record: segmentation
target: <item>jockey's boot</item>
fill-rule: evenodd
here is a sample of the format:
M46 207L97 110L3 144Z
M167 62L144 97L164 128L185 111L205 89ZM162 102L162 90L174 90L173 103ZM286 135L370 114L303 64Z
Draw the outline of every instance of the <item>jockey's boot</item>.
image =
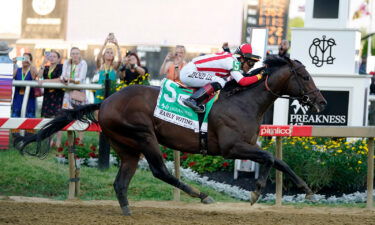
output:
M196 112L199 113L203 113L205 110L205 106L200 104L210 96L210 95L216 91L220 90L222 88L219 82L214 82L212 83L207 84L199 89L195 92L188 98L183 100L183 103L191 108Z

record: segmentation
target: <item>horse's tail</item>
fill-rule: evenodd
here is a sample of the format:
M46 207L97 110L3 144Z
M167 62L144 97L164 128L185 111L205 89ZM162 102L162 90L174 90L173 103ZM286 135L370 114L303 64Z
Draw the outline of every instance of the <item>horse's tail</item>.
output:
M22 152L25 147L29 144L36 141L39 143L43 140L49 137L62 129L74 120L78 120L87 123L95 122L94 123L98 122L95 118L94 111L99 109L101 104L91 104L79 106L74 109L62 109L59 115L43 126L36 134L25 137L20 137L15 140L15 147ZM38 148L37 153L39 150L39 145L38 143Z

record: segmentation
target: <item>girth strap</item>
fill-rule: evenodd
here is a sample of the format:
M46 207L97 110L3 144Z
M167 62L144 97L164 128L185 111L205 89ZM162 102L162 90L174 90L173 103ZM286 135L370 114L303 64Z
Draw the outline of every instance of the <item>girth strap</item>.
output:
M208 143L207 132L203 132L201 128L204 119L205 113L205 112L201 113L196 113L198 114L199 130L199 149L201 154L205 156L206 154L207 156L208 148Z

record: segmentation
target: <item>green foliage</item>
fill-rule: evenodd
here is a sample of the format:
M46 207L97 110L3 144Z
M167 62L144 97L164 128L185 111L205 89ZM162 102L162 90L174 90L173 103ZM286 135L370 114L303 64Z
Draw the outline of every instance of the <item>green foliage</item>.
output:
M361 56L363 57L367 55L368 51L368 39L367 39L363 41L363 46ZM375 36L372 36L371 43L371 55L375 55Z
M324 138L310 138L292 137L283 139L283 160L303 179L307 182L314 191L318 191L324 188L333 188L341 192L352 192L364 187L366 180L367 168L365 164L368 150L365 140L346 141L345 138L336 139ZM275 149L274 144L274 140L268 143L267 139L263 139L263 143L264 149L274 153ZM287 187L293 186L290 180L286 178L285 182Z
M183 153L180 156L181 162L181 166L184 168L189 168L189 167L193 170L199 173L211 172L220 171L233 171L234 165L234 160L229 160L224 158L220 156L208 156L210 155L204 156L199 154L195 154ZM166 160L170 161L174 161L173 154L173 150L165 147L161 146L161 151L163 152L163 156Z

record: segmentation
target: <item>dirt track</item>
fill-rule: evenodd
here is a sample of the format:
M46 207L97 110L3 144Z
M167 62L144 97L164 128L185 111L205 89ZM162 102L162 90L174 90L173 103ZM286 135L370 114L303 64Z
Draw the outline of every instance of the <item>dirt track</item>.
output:
M284 225L297 224L301 225L314 224L325 224L336 225L351 224L355 225L364 224L375 224L375 211L370 211L365 209L353 208L333 208L311 207L298 208L289 206L277 207L261 205L257 205L251 206L247 203L217 203L209 205L205 205L198 203L164 202L145 201L135 202L131 202L131 208L133 215L129 217L121 216L120 209L115 201L54 201L46 199L18 197L3 197L0 201L0 224L27 224L38 225L51 224L55 225L62 224L146 224L161 224L166 225L171 224L175 225L180 224L216 224L235 224Z

